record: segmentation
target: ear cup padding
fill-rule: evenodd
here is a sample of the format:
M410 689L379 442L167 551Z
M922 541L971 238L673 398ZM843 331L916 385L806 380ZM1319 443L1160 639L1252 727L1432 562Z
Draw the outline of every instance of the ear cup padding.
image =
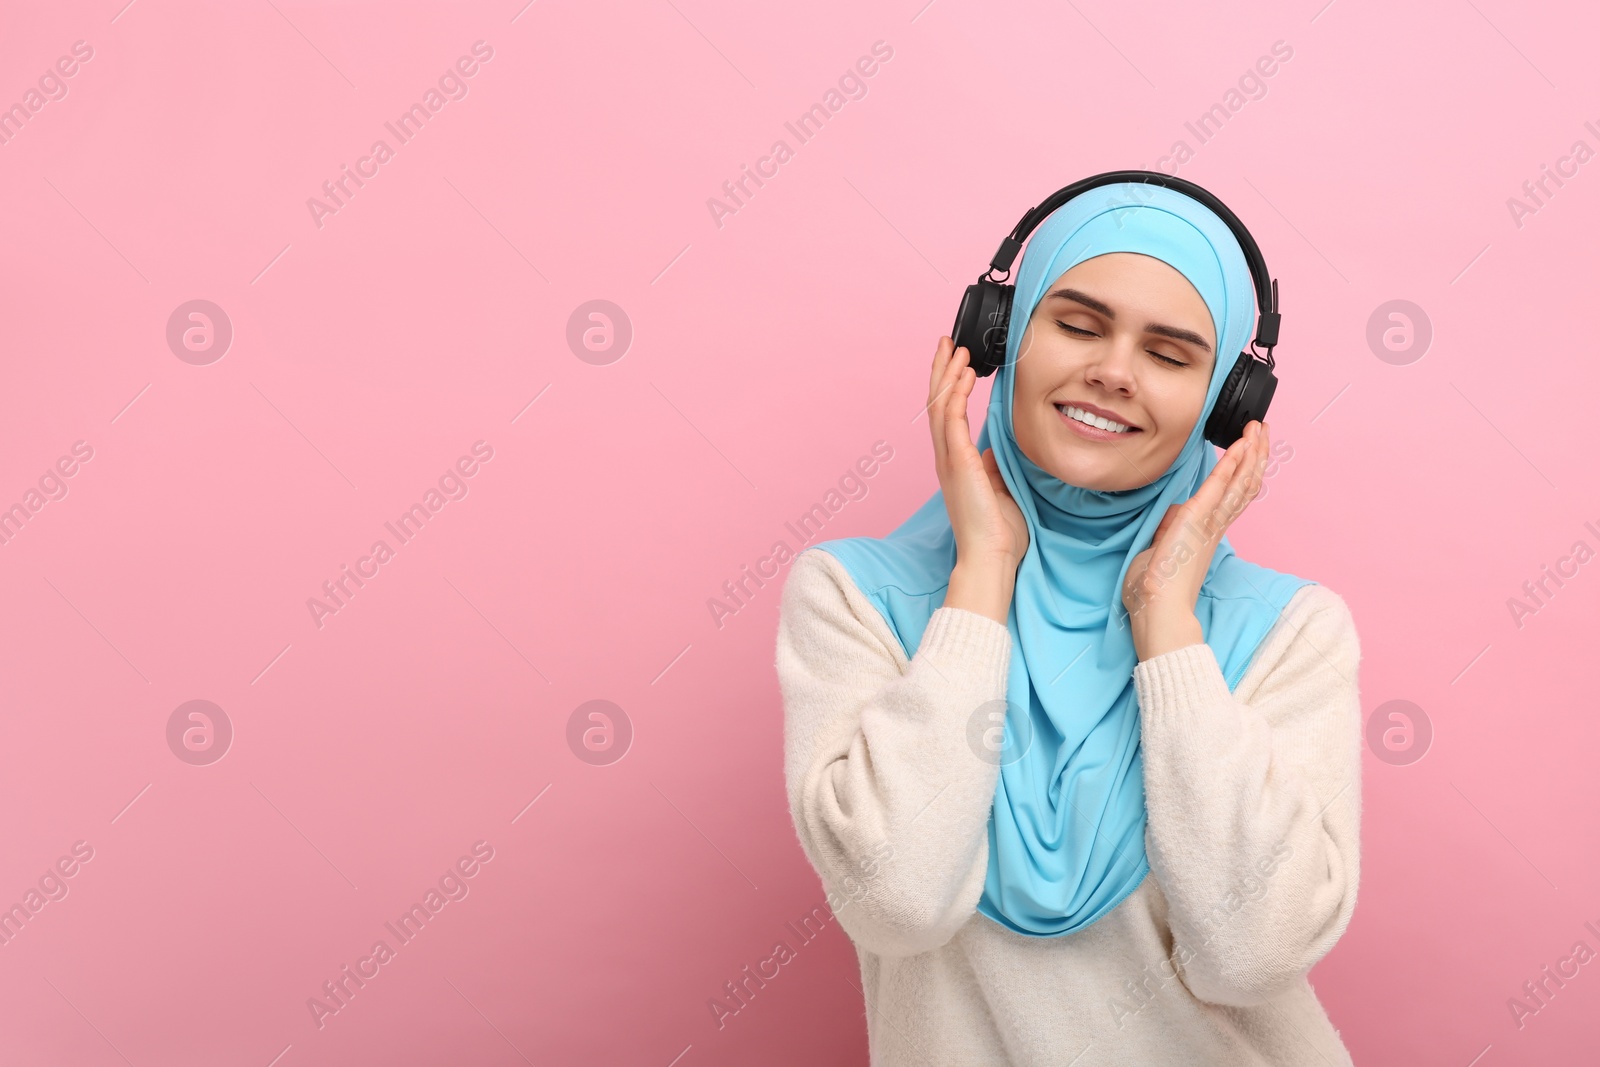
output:
M987 368L985 375L994 371L1004 364L1008 336L1010 315L1015 292L1014 285L996 285L995 301L985 325L985 361Z

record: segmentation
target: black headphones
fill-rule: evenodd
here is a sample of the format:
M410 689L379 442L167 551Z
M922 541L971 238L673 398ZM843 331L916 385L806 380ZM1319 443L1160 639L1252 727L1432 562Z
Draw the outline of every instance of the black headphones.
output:
M1015 287L991 276L1001 270L1009 279L1011 265L1029 234L1058 207L1082 193L1101 185L1132 182L1163 186L1189 196L1214 212L1233 232L1247 260L1255 286L1259 315L1252 347L1262 346L1266 353L1241 352L1225 381L1204 431L1205 439L1225 449L1240 437L1249 421L1263 419L1277 386L1272 351L1278 340L1280 319L1276 279L1271 279L1264 259L1250 232L1217 197L1194 183L1159 172L1128 170L1100 173L1063 188L1026 213L1002 244L978 282L966 288L952 332L955 347L967 347L971 365L979 378L990 375L1003 364Z

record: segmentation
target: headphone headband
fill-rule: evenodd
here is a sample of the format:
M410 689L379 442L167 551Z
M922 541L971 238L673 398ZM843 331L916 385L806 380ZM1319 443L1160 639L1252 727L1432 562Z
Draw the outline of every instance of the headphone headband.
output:
M1122 170L1102 173L1075 182L1059 190L1025 213L1014 229L1002 242L990 264L991 271L1004 271L1009 276L1011 266L1030 233L1061 205L1086 191L1108 184L1133 183L1155 185L1172 189L1196 200L1216 214L1233 232L1247 261L1256 291L1258 320L1254 344L1266 349L1266 363L1273 365L1271 350L1277 343L1281 317L1278 311L1277 280L1271 278L1264 258L1250 232L1226 205L1209 191L1190 181L1159 172L1140 170Z

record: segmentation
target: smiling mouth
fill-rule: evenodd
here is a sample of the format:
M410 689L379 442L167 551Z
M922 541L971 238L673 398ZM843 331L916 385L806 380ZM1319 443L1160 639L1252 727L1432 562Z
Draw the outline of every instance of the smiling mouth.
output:
M1070 404L1055 404L1056 410L1074 421L1111 433L1127 433L1140 432L1137 427L1133 427L1096 415Z

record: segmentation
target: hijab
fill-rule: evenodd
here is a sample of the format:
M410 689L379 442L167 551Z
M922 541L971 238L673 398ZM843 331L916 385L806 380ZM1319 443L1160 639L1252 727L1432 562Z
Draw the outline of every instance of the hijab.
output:
M1139 707L1132 673L1138 661L1120 591L1132 558L1148 546L1169 505L1187 502L1215 466L1219 453L1202 435L1227 373L1255 329L1255 292L1247 261L1230 228L1205 205L1169 187L1122 183L1095 188L1057 207L1030 237L1017 276L1003 365L997 370L977 450L993 449L999 470L1030 531L1006 624L1012 639L1000 756L1000 771L988 823L988 869L978 911L1019 934L1043 937L1069 935L1097 921L1136 889L1149 872ZM1218 344L1203 410L1170 468L1148 485L1107 492L1067 484L1031 462L1017 446L1012 419L1015 362L1024 330L1048 285L1085 259L1113 252L1137 252L1169 263L1196 288L1210 311ZM840 561L912 658L932 613L943 604L957 550L941 489L887 536L834 539L817 545ZM1291 596L1310 581L1243 561L1224 536L1216 547L1193 611L1232 691Z

